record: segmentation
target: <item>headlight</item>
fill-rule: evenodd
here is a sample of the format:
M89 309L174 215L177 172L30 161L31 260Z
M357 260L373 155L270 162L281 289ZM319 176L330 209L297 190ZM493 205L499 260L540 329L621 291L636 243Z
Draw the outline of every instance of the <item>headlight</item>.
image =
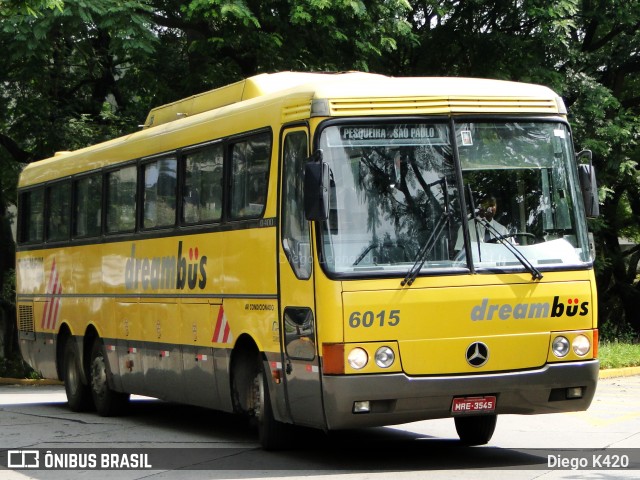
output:
M361 369L365 367L368 361L368 357L367 353L364 349L357 347L350 351L347 358L349 364L353 369L357 370Z
M590 350L590 342L588 338L584 335L579 335L574 338L572 343L572 347L575 354L579 356L583 356L587 354Z
M395 355L392 349L386 346L383 346L378 349L375 354L375 363L381 368L386 368L390 367L393 363L395 359Z
M567 355L570 347L570 343L567 338L561 336L557 336L553 341L552 346L552 350L555 356L561 358Z

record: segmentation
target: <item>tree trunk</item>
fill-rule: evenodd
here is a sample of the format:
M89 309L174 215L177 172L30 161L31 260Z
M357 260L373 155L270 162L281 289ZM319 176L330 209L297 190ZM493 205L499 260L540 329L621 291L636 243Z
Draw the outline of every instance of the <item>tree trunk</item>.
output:
M11 358L16 354L18 345L15 333L15 298L14 293L10 291L10 278L12 277L15 264L15 245L11 231L11 224L9 219L7 202L3 192L0 191L0 358Z

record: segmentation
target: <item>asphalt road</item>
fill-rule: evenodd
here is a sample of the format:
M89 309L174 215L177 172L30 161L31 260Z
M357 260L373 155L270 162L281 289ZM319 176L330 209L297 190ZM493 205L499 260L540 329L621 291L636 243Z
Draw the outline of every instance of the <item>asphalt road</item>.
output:
M128 415L116 418L103 418L91 413L73 413L67 409L62 386L0 385L0 465L19 465L20 458L28 466L37 451L41 469L0 469L0 479L151 479L155 480L178 479L310 478L319 480L325 478L387 480L429 478L455 479L514 478L530 479L583 478L640 478L640 376L600 379L594 402L587 412L531 416L499 416L496 432L488 446L466 447L458 442L453 421L448 419L421 422L390 427L323 434L315 431L298 431L296 445L287 452L267 452L260 450L253 427L237 417L203 409L166 403L142 397L133 397ZM117 467L113 470L91 470L102 465ZM142 464L140 469L127 469L138 462ZM88 468L69 469L75 463Z

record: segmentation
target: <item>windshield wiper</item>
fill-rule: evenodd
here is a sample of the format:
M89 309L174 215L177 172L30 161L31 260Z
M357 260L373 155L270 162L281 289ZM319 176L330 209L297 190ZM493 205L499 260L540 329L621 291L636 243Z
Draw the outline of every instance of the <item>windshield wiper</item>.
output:
M523 254L494 227L484 219L480 217L476 217L474 221L479 223L484 226L484 228L489 230L493 235L495 240L507 248L520 262L532 276L532 280L539 280L543 278L542 274L527 258L524 254Z
M449 211L448 188L446 176L426 186L430 187L438 184L442 184L442 188L445 199L444 206L444 210L439 219L433 231L428 239L418 252L414 263L407 273L405 277L401 282L401 286L411 286L415 280L425 262L427 257L436 245L436 242L445 227L450 222L451 214Z
M415 280L425 262L428 255L433 249L440 234L448 223L450 218L450 213L446 211L442 213L442 214L429 238L417 254L415 262L409 270L401 283L401 287L406 285L411 286Z
M543 278L543 276L539 270L512 244L493 226L483 218L475 214L476 210L473 193L470 185L467 185L470 202L474 217L473 220L476 231L476 238L479 238L477 227L477 223L481 224L493 234L494 238L508 249L518 260L532 276L532 280L539 280ZM478 256L480 261L482 261L480 243L478 240Z

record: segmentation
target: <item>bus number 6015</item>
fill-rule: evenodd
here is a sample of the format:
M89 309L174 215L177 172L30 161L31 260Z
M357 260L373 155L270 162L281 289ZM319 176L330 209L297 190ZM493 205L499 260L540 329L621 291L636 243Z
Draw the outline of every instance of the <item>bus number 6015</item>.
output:
M397 326L400 321L400 310L390 310L387 315L387 310L383 310L375 314L373 311L363 311L365 312L356 311L352 312L349 318L349 326L352 328L357 328L361 326L366 327L371 327L374 325L382 327L386 325L391 326Z

